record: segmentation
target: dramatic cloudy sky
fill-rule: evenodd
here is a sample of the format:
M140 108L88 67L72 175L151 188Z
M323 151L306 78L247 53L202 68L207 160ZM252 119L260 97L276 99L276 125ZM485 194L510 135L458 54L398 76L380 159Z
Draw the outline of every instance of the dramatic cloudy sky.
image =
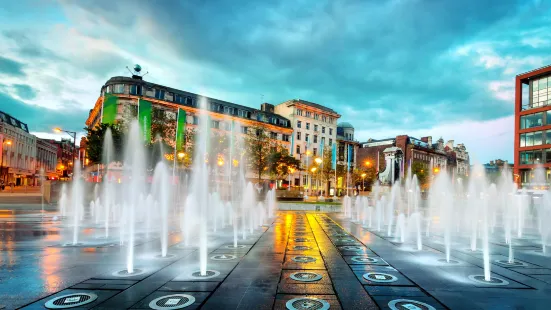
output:
M291 98L300 98L331 107L343 115L340 121L350 121L356 128L358 140L408 134L418 137L430 135L465 143L473 159L485 162L497 158L513 160L513 103L515 75L551 63L551 7L548 1L510 1L478 0L472 1L374 0L214 1L110 1L2 1L0 8L0 108L27 123L31 130L41 136L48 135L54 125L81 131L88 112L97 99L101 85L111 76L129 74L124 67L138 63L149 72L148 80L169 86L249 106L258 107L262 100L276 104Z

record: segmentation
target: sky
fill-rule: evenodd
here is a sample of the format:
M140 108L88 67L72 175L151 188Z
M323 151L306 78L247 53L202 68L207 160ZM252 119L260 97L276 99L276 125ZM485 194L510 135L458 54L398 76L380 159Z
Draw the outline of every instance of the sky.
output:
M74 1L21 0L0 2L0 109L27 123L33 133L41 137L62 137L51 132L54 127L83 132L87 115L97 100L102 85L112 76L129 76L126 66L141 65L148 81L235 103L258 108L263 101L276 104L292 99L303 99L330 107L342 115L341 120L354 124L357 140L386 138L405 133L415 137L430 136L465 144L473 162L486 162L499 158L512 161L514 132L514 80L516 75L551 63L551 1L522 1L346 0L244 1L217 0L149 1L127 0L84 0Z

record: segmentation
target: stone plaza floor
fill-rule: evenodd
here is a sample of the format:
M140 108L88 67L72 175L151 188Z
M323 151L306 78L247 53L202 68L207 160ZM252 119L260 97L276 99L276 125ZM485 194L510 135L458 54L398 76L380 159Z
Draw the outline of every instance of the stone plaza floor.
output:
M491 245L491 275L504 280L499 286L470 280L469 275L483 275L482 252L467 249L468 242L453 244L452 263L442 262L444 247L440 236L423 237L424 248L418 252L412 244L399 244L382 232L376 232L343 218L340 214L297 212L279 212L271 224L258 229L244 240L239 239L239 248L233 248L233 231L230 227L209 233L208 264L209 278L196 278L192 274L199 269L199 253L197 248L184 246L179 233L171 231L167 258L157 258L160 251L159 238L137 237L135 249L135 268L141 270L141 274L123 277L115 275L126 268L126 247L119 244L116 228L112 230L113 238L101 238L103 232L93 224L82 228L79 246L64 246L71 239L68 223L53 220L51 212L43 216L34 213L0 214L0 309L44 309L47 302L59 308L88 309L181 309L264 309L409 309L551 309L551 255L545 257L531 238L515 241L515 257L519 263L511 266L497 262L507 259L508 247L494 240Z

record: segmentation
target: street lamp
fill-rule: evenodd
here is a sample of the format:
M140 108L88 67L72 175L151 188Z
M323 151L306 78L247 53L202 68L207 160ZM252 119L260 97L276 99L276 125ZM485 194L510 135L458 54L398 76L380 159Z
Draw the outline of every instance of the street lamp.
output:
M368 167L372 166L371 165L371 163L368 159L366 162L365 160L365 165Z
M3 164L3 156L4 150L2 146L2 152L0 154L0 177L2 176ZM5 144L9 146L11 146L12 143L11 140L7 140L2 143Z
M322 163L322 159L318 157L315 159L315 161L318 165Z
M72 176L74 179L74 163L75 159L76 143L76 132L72 131L64 130L58 127L54 128L54 132L55 132L59 133L64 132L72 136L73 138L73 143L72 162L73 170L72 173L73 174Z
M365 190L365 181L366 173L362 173L361 175L362 179L362 188L364 192Z
M185 157L185 153L183 152L178 152L178 154L177 155L180 160L184 158Z

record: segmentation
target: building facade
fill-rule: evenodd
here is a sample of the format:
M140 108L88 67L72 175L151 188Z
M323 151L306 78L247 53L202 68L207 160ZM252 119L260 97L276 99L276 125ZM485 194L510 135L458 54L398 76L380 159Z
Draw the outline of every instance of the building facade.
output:
M27 124L22 122L6 113L0 111L0 134L2 137L0 171L0 179L7 184L13 183L17 186L22 185L34 185L35 179L36 157L36 137L29 133Z
M275 113L288 119L293 131L291 153L295 158L300 159L303 166L304 172L297 171L291 175L292 186L301 186L309 193L320 190L325 191L324 187L329 188L333 187L332 180L325 180L324 185L312 182L313 173L308 168L314 163L316 159L323 156L323 150L331 149L333 144L337 142L337 122L341 115L331 109L315 103L299 99L292 99L279 104L275 106Z
M212 132L222 135L230 135L233 123L233 130L243 137L254 127L261 126L268 132L272 142L277 143L290 150L291 144L292 127L289 120L273 112L273 105L263 103L261 109L257 109L172 88L148 82L137 76L130 77L114 77L108 80L101 89L101 93L89 115L85 125L92 127L102 123L103 113L103 108L106 96L115 96L117 101L117 108L115 121L121 121L130 117L135 118L138 110L139 100L146 100L152 103L153 114L163 113L169 119L175 120L179 109L186 112L186 128L196 128L199 123L199 112L207 110Z
M416 162L420 163L428 169L436 171L445 170L449 173L456 176L467 176L469 171L470 163L469 155L466 148L463 144L454 145L454 141L450 140L445 144L442 138L438 139L434 144L431 136L423 137L420 139L406 135L400 135L392 138L377 140L372 139L362 143L359 149L357 158L358 162L366 162L377 165L379 173L379 180L384 183L393 183L404 176L410 165Z
M51 140L45 140L56 147L56 155L57 159L56 168L57 176L62 179L70 178L73 173L73 159L76 155L74 141L71 139L62 138L60 141L49 139Z
M551 156L551 65L517 75L515 81L515 115L514 160L514 179L521 187L531 189L549 188L550 180ZM535 173L538 167L542 168L544 173Z
M354 139L354 128L349 122L338 123L337 130L337 164L348 169L348 165L350 164L348 172L352 172L357 166L357 162L356 157L358 149L359 149L360 143ZM339 176L337 180L337 188L344 189L348 187L353 187L353 182L348 178L343 176Z
M36 148L37 152L36 161L36 171L40 176L41 170L43 170L44 176L48 178L54 178L59 177L56 170L57 164L57 153L58 149L56 145L44 139L36 138Z

